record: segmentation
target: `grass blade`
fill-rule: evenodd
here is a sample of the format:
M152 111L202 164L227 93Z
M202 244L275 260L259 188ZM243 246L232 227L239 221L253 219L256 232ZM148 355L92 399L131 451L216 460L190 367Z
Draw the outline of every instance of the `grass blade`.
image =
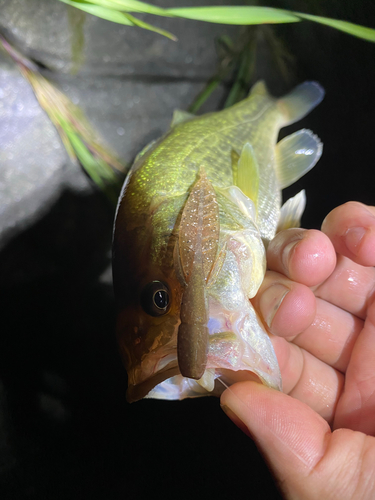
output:
M298 22L301 20L292 12L280 9L266 7L244 6L213 6L211 7L185 7L167 9L167 13L172 14L178 17L215 23L241 25L283 23Z
M90 3L74 1L75 0L59 0L66 4L76 8L100 18L120 24L132 26L134 25L123 12L96 5Z
M294 12L295 15L301 18L329 26L338 30L349 34L354 36L371 42L375 42L375 29L374 29L359 25L346 21L329 18L307 14L296 12Z
M78 3L86 4L89 3L99 5L111 9L128 12L133 12L166 16L168 16L167 12L165 9L143 2L136 0L74 0Z
M329 26L336 29L371 42L375 42L375 30L370 28L355 24L350 22L275 8L254 6L219 6L181 7L165 9L137 0L59 0L62 2L104 19L121 24L141 27L161 34L175 40L174 35L135 18L127 13L131 12L151 14L167 17L177 17L214 23L238 25L273 24L299 22L303 20L308 20Z
M222 78L217 76L211 78L205 87L198 95L195 99L193 103L189 106L188 111L189 113L196 114L197 112L206 101L216 88L221 84Z
M224 108L230 107L241 100L246 97L253 75L255 67L256 53L257 44L256 37L254 32L249 32L249 36L247 42L245 44L243 49L240 53L239 62L239 66L236 77L229 94L224 104ZM257 28L246 28L249 30L253 30Z
M59 0L64 3L71 6L84 11L97 17L120 24L131 26L137 26L155 32L175 41L178 39L174 35L165 30L158 28L136 18L128 13L117 10L116 3L108 0L95 0L96 4L92 3L72 0ZM106 7L102 5L110 5L110 7ZM125 6L121 8L125 11ZM138 4L142 2L134 2ZM123 4L126 4L124 0Z
M137 26L160 34L174 41L177 41L177 37L171 33L167 31L154 26L136 18L130 14L124 14L132 23L135 26Z
M45 111L56 128L67 151L73 161L79 160L86 172L115 205L118 196L125 168L112 153L97 142L96 136L80 109L76 106L61 92L39 72L35 64L28 60L13 47L0 35L0 44L17 64L21 73L30 84L40 105Z

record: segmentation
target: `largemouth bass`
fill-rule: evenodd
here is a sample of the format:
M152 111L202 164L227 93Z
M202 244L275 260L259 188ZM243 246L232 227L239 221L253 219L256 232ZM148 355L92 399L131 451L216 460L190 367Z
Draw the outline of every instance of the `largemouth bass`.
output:
M276 356L266 329L250 302L261 285L266 268L266 246L278 230L298 225L305 205L304 191L281 206L281 190L294 182L312 168L321 156L322 144L311 131L303 129L277 142L279 129L300 119L322 100L324 91L316 82L305 82L283 98L275 99L269 95L264 83L258 82L247 99L225 110L197 117L183 112L176 112L169 131L161 138L148 146L138 155L124 183L117 210L113 246L113 270L115 294L118 308L117 335L120 348L128 373L127 399L131 402L146 397L165 399L177 399L221 393L224 388L218 381L219 376L227 385L240 378L254 377L271 387L281 390L282 382Z

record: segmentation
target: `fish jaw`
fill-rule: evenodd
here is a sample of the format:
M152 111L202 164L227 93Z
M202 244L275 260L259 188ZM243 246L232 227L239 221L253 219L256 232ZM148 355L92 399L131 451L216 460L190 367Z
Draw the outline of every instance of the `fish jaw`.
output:
M157 385L165 380L179 373L177 358L177 333L180 322L178 317L172 312L163 318L150 318L145 315L135 313L128 307L119 314L117 324L117 337L120 351L128 373L128 380L127 401L133 402L143 398ZM144 321L139 321L141 316Z
M143 397L156 399L175 400L212 395L217 397L222 393L226 386L241 380L257 380L269 387L281 391L282 387L281 376L277 359L270 339L261 321L249 300L245 298L240 309L234 310L225 310L217 300L210 298L209 303L210 318L208 322L209 336L209 344L206 370L201 380L196 380L184 377L180 374L177 364L177 358L172 351L168 357L161 357L161 352L155 354L153 359L160 361L154 362L150 357L147 361L148 365L158 367L159 371L136 387L129 384L127 396L129 401L134 401ZM147 366L143 364L142 371Z

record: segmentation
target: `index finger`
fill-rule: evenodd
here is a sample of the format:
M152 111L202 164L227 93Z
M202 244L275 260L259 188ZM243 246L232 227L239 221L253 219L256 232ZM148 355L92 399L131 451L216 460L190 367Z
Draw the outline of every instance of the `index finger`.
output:
M348 202L336 208L329 213L323 222L321 230L331 239L337 253L342 255L363 266L375 266L375 207L367 206L358 202Z

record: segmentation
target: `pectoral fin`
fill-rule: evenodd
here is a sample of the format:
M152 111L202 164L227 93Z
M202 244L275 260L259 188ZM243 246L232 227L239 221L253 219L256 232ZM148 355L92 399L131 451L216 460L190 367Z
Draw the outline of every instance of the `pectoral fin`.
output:
M318 137L309 130L303 129L281 140L275 147L276 173L280 188L283 189L292 184L305 174L312 169L319 159L322 153L323 146Z
M280 213L280 217L277 229L277 232L286 229L294 227L300 227L300 223L303 212L305 208L306 203L306 199L305 190L301 190L298 194L291 198L287 200L282 207Z
M256 209L255 205L251 199L245 195L239 187L235 186L229 186L231 187L224 188L219 191L224 197L236 205L245 216L249 218L255 223L256 219Z
M247 197L251 199L256 207L258 202L259 180L259 166L253 148L250 143L246 143L243 148L238 162L237 171L237 179L236 184Z

